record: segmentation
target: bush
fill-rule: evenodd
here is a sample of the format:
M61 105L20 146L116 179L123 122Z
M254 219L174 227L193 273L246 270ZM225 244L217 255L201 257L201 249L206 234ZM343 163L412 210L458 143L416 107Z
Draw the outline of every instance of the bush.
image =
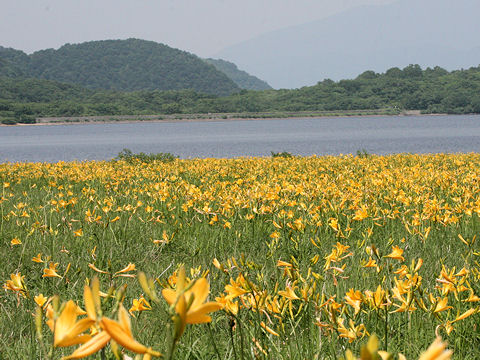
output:
M36 117L32 115L23 115L19 118L18 118L17 122L23 124L35 124L36 122Z
M118 155L114 160L122 160L131 163L136 162L140 162L149 163L154 161L165 162L172 162L179 157L175 155L170 153L153 153L147 154L142 152L135 154L129 149L124 148Z
M17 123L17 121L15 119L11 118L5 118L0 120L1 124L6 125L16 125Z
M290 153L285 151L281 152L275 152L271 151L271 156L274 158L280 157L283 158L293 158L291 157L295 156Z
M358 156L356 157L363 158L368 158L370 155L367 151L366 149L360 149L362 150L357 150L356 155Z

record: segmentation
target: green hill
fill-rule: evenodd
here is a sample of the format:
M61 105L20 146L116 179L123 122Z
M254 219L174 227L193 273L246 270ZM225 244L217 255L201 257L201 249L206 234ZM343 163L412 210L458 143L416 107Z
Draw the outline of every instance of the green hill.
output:
M239 90L238 86L222 72L207 64L195 55L154 42L134 39L116 40L95 41L78 44L66 44L57 50L51 49L39 51L29 55L17 50L0 48L0 75L7 76L39 78L81 85L87 88L123 91L152 90L174 90L191 89L199 92L218 95L228 95Z
M241 89L252 90L267 90L272 89L270 85L264 81L256 77L251 75L244 71L238 69L238 67L233 63L220 59L212 59L208 58L210 59L205 59L206 62L216 67L216 69L224 73L238 85Z

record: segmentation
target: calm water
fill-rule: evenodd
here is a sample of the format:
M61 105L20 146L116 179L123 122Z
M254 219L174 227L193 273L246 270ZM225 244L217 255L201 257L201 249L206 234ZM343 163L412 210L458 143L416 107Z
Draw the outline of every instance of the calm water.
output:
M124 147L136 152L168 152L178 155L182 158L212 157L266 156L273 152L287 151L294 154L303 155L348 154L364 148L369 153L382 154L408 152L414 153L465 152L480 152L480 115L467 116L391 117L308 118L304 119L260 120L205 122L93 124L42 126L0 127L0 162L35 161L51 162L77 160L100 160L114 158Z

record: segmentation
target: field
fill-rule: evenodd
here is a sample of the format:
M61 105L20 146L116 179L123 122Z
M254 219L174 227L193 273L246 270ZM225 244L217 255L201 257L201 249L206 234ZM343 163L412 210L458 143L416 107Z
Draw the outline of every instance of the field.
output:
M147 359L160 353L167 359L335 359L358 354L370 338L361 355L374 360L376 338L380 349L416 360L439 335L457 359L480 359L479 311L480 291L480 249L477 237L480 227L480 154L399 155L383 156L361 154L337 157L289 157L152 161L121 161L43 164L37 163L0 164L0 270L4 288L0 295L0 359L58 359L71 354L89 354L92 359L134 358L137 352Z

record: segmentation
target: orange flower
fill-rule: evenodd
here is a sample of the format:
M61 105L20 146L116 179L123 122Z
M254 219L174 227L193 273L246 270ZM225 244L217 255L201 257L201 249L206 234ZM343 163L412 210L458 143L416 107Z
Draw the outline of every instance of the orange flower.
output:
M61 278L61 277L56 271L56 269L58 265L58 263L56 263L50 262L49 267L50 268L46 268L43 270L44 274L43 273L42 278L49 277L57 277Z
M6 282L3 286L4 289L13 291L23 295L25 298L27 291L25 284L24 279L25 276L22 276L20 272L15 274L10 275L11 279L6 281Z
M179 338L183 332L186 324L195 324L211 322L211 317L206 314L216 311L222 308L221 304L217 302L210 302L204 303L208 296L209 292L209 284L206 278L200 278L193 283L187 284L185 281L185 269L181 266L178 276L176 290L168 289L163 289L162 294L168 304L174 308L177 315L178 327L176 330L176 337Z
M40 294L36 296L35 295L34 300L35 302L38 306L43 307L47 302L47 298L42 294Z
M114 277L118 276L129 277L135 277L135 275L131 274L125 274L125 273L136 270L135 264L131 263L129 263L126 267L119 271L114 274Z
M383 256L385 257L403 261L406 259L402 256L404 250L400 248L397 246L392 246L392 251L390 254Z
M74 236L79 237L83 236L83 229L80 228L80 229L74 231Z
M21 240L20 240L17 238L13 238L11 241L11 246L19 245L22 244Z
M34 257L32 259L33 262L41 263L45 262L42 259L42 255L43 254L39 253Z
M442 342L441 338L437 337L436 339L429 347L420 357L419 360L448 360L451 358L452 352L451 350L445 350L446 348L446 344Z
M134 339L131 330L131 324L129 316L127 310L120 304L118 315L119 321L117 322L113 320L103 317L100 323L102 327L118 344L131 351L138 354L147 354L153 356L161 356L161 354L141 344Z
M54 347L66 347L86 342L91 339L90 335L81 334L96 322L89 318L80 319L77 323L77 305L70 299L66 304L62 312L56 321L54 319L53 308L46 312L48 319L47 324L54 333Z
M139 312L147 310L151 310L151 306L150 305L142 295L139 299L133 299L132 303L132 307L129 310L130 315L134 316L133 313L134 311L138 311Z

